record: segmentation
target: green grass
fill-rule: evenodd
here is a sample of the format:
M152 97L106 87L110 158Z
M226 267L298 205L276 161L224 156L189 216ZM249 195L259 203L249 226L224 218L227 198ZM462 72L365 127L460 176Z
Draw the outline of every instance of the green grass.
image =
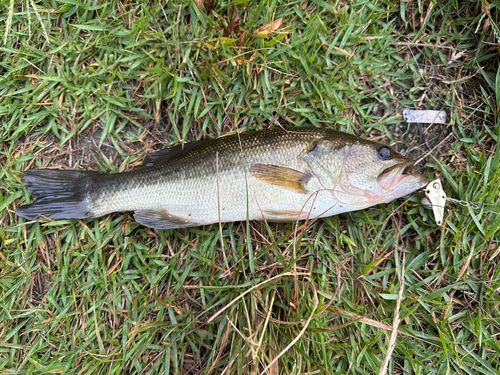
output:
M3 0L0 17L0 112L0 374L159 374L273 374L377 374L387 354L389 374L498 374L500 370L500 308L498 256L500 252L500 155L497 144L500 135L499 2L358 1L214 1L211 12L187 0L173 2L23 1ZM430 213L418 203L422 194L371 209L316 221L304 230L292 224L235 223L183 230L157 231L143 228L128 236L137 225L130 214L117 214L89 221L26 222L14 214L15 207L32 199L22 185L21 172L30 168L85 168L114 172L136 167L146 153L180 142L270 126L282 117L297 126L328 127L387 142L420 161L417 168L441 179L448 195L469 205L448 205L443 228L436 226ZM407 126L400 115L405 108L442 109L448 112L449 125ZM398 334L392 354L387 351L402 278L404 282ZM282 19L282 24L272 31L269 23Z

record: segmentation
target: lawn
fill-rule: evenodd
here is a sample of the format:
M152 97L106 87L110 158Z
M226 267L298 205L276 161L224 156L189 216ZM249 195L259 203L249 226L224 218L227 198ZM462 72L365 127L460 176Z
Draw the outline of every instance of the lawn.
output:
M239 1L195 0L157 1L4 0L0 2L0 348L0 374L383 374L500 374L500 265L500 154L497 143L500 136L500 5L497 0L486 1L286 0ZM431 212L421 204L422 191L384 205L307 223L272 224L241 222L177 230L155 230L137 225L130 213L113 214L98 219L29 222L15 215L15 207L34 200L22 185L22 171L35 168L79 169L118 172L139 167L145 155L170 145L247 130L270 128L285 120L293 126L332 128L389 144L417 161L416 170L441 179L446 194L458 202L448 203L443 226L436 225ZM447 124L406 124L401 113L406 109L446 110Z

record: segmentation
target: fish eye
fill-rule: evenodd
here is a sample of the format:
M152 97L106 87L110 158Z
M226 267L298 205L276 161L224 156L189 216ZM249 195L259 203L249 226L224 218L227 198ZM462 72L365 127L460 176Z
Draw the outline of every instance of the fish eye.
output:
M377 152L379 157L383 160L388 160L392 158L393 154L392 150L389 148L383 145L381 145L377 147Z

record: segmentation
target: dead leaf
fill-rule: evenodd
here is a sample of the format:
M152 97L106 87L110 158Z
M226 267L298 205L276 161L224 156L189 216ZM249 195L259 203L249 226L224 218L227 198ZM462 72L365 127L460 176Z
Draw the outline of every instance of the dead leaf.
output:
M207 13L210 13L213 8L214 4L214 0L204 0L205 9Z
M491 17L490 6L490 4L486 1L484 1L481 6L481 11Z
M214 0L195 0L196 4L201 11L203 11L203 9L206 13L210 13L212 9L214 4Z
M453 50L452 53L452 55L450 61L448 62L449 64L460 59L464 55L468 52L465 50L464 50L457 52L457 50Z
M231 36L233 32L237 32L237 34L240 27L240 20L238 15L236 11L236 7L234 6L232 7L231 18L229 22L228 21L228 26L224 28L227 36Z
M254 34L255 37L266 38L268 37L270 33L278 31L282 24L284 20L284 18L282 17L278 19L258 28Z

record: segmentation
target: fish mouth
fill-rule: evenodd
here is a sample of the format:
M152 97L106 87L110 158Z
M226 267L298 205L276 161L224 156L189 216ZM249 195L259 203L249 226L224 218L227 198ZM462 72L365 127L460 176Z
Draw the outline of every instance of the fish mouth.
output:
M389 167L383 170L378 177L377 181L381 188L387 191L392 191L396 190L401 192L401 196L419 189L425 186L428 182L427 178L420 174L415 174L411 173L411 170L414 165L415 161L407 159L399 163Z

